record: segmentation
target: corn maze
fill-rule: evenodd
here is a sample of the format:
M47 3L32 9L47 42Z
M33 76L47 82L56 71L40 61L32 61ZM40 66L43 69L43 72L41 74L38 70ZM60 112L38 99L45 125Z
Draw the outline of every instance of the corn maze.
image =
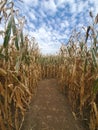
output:
M37 92L38 81L47 78L56 78L60 86L59 90L67 96L73 111L76 117L82 120L87 126L89 130L98 130L98 33L95 27L98 23L98 14L94 19L96 20L92 26L88 26L86 32L85 30L84 35L82 35L83 27L80 32L74 31L71 36L67 45L62 45L57 55L53 55L47 56L42 55L39 50L38 45L33 37L30 39L23 34L23 29L25 22L25 17L18 17L18 11L14 9L14 3L12 2L9 3L5 0L0 3L1 8L0 9L0 13L2 14L1 21L4 20L5 22L5 31L0 30L0 35L4 38L3 45L0 45L0 130L21 130L22 125L24 120L24 116L27 109L33 97ZM90 47L86 46L89 40ZM90 13L91 18L93 17L91 11ZM18 22L16 25L16 18ZM8 3L8 7L6 6Z

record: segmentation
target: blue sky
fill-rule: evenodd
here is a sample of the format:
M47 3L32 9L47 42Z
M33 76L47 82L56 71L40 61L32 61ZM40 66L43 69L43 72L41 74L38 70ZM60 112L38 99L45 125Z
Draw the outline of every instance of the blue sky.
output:
M42 53L47 54L47 53L52 54L56 53L59 49L61 45L61 43L67 43L70 36L74 28L81 28L82 26L86 26L92 23L91 22L89 15L89 11L92 11L94 15L96 15L98 11L98 0L19 0L14 0L15 2L15 7L18 8L19 8L19 14L26 17L27 22L25 25L24 33L29 35L35 37L37 42L38 42ZM22 1L24 2L19 2Z

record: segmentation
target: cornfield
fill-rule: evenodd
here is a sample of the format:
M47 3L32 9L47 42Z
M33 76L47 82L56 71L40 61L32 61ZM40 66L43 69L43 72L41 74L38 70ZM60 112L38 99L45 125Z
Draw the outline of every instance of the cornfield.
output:
M74 30L71 36L67 45L62 45L58 54L56 55L49 55L45 56L40 53L38 45L33 36L31 39L23 34L23 29L25 22L25 17L19 17L18 10L14 10L14 2L7 3L9 1L5 0L0 3L1 9L0 7L0 12L2 15L0 21L5 21L4 30L0 30L0 34L4 39L3 43L0 47L0 130L21 130L22 125L24 120L25 113L29 105L32 98L37 92L38 81L47 78L56 78L58 81L60 87L59 90L67 96L73 111L77 118L81 119L87 126L90 130L97 130L98 128L98 69L98 33L96 27L98 23L98 14L94 19L91 11L90 15L94 20L94 23L92 25L87 27L87 31L83 27L80 32ZM18 22L16 25L16 19ZM90 46L88 49L88 43ZM82 34L85 30L84 35Z

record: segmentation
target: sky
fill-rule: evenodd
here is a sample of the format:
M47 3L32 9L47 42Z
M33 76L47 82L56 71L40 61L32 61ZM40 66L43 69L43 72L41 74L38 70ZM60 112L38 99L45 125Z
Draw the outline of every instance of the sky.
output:
M35 37L36 41L38 42L40 49L43 54L55 54L59 49L62 43L66 44L72 32L72 30L79 28L80 28L83 26L87 26L92 23L91 22L89 15L89 11L92 11L95 16L98 12L98 0L14 0L15 2L15 7L19 9L19 13L21 16L25 16L27 22L26 23L24 29L24 33L31 36Z

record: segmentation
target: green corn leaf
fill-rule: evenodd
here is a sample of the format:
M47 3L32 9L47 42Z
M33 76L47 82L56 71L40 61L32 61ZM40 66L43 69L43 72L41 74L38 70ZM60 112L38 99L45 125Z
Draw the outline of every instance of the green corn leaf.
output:
M96 38L98 37L94 38L94 45L96 48L97 39Z
M15 23L14 16L13 18L13 24L12 28L13 32L13 35L16 35L15 41L15 45L17 49L18 50L19 50L18 39L17 33L17 29Z
M18 51L19 49L18 41L19 41L18 36L17 35L15 41L15 45L17 49Z
M91 51L92 52L92 56L93 62L95 67L97 67L97 65L95 53L93 48Z
M98 46L96 46L96 52L98 50Z
M2 54L0 54L0 59L5 59L5 56Z
M23 47L24 42L23 41L23 32L21 30L21 36L20 34L21 40L21 44Z
M86 44L89 36L89 32L91 28L89 25L87 29L85 42Z
M12 16L9 21L8 24L5 34L4 42L3 45L5 49L8 45L10 39L11 31L12 24L13 16Z
M0 54L1 54L3 50L3 45L0 49Z
M97 78L94 82L93 89L94 94L96 94L98 91L98 80Z
M81 52L82 50L83 52L83 47L84 47L83 43L80 43Z

